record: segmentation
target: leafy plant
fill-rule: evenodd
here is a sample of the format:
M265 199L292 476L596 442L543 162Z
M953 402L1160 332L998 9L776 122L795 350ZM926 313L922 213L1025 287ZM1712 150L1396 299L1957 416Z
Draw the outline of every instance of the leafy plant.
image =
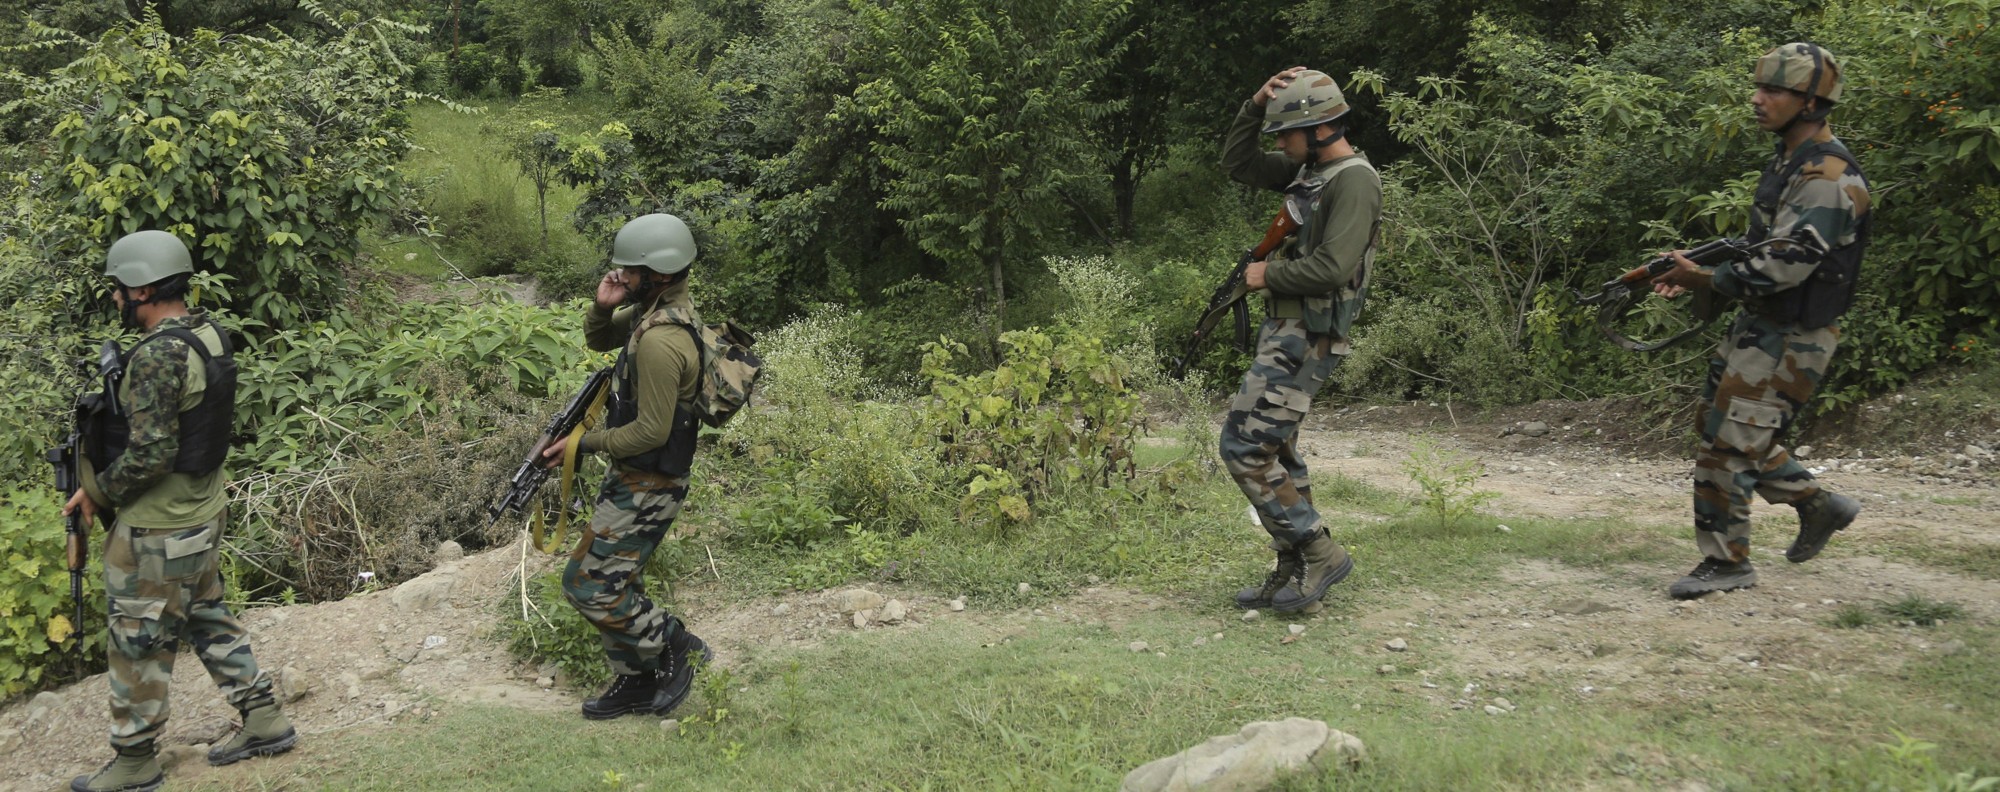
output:
M72 608L64 559L65 537L60 498L50 487L0 493L0 700L63 678L55 673L61 666L71 666L70 671L101 667L103 660L105 603L101 562L94 557L84 576L85 624L70 624ZM93 541L93 557L98 545Z
M1944 621L1963 617L1966 613L1961 605L1947 601L1933 600L1913 592L1896 601L1881 604L1879 608L1883 614L1894 620L1909 622L1918 626L1935 626Z
M1498 497L1498 493L1476 489L1477 481L1484 473L1484 465L1477 459L1466 458L1455 451L1439 446L1433 438L1421 437L1416 442L1409 458L1404 464L1405 473L1419 489L1419 503L1445 527L1452 527L1483 504Z

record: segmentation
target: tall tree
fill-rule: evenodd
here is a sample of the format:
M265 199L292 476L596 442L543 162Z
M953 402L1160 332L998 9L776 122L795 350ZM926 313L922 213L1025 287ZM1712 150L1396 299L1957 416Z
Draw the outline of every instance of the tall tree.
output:
M1065 224L1072 191L1102 178L1101 153L1093 143L1096 128L1123 103L1092 101L1091 90L1120 52L1108 41L1110 25L1125 8L1123 0L1024 0L997 6L971 0L888 0L880 5L857 8L866 42L858 56L871 79L856 90L851 107L872 121L881 136L871 150L887 174L881 206L891 211L920 248L955 269L982 271L990 284L995 336L1005 322L1007 261L1031 254L1034 246Z

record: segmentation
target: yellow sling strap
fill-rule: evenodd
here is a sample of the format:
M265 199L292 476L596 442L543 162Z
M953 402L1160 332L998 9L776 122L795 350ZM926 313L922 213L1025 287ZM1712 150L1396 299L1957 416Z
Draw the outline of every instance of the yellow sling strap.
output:
M532 542L539 551L553 554L560 550L571 518L570 506L581 436L594 425L601 414L610 388L608 384L598 390L586 410L583 418L563 440L564 448L560 469L558 502L559 516L552 534L545 537L545 508L534 508L531 533Z

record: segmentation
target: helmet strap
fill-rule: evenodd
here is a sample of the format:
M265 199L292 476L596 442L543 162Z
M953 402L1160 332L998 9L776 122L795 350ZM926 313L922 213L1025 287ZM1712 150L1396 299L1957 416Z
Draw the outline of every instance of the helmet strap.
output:
M131 288L119 282L117 287L122 300L122 305L120 313L121 323L128 329L144 329L137 315L137 311L140 305L153 301L150 296L143 300L134 297Z
M1306 143L1308 155L1308 162L1316 164L1319 160L1318 152L1322 149L1329 147L1343 139L1346 133L1345 127L1337 128L1332 136L1322 139L1317 138L1317 130L1321 127L1330 126L1328 122L1306 129Z

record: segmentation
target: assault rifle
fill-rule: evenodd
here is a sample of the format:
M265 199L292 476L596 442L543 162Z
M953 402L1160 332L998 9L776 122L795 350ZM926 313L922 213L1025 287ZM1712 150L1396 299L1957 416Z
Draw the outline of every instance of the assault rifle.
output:
M79 394L74 403L70 429L58 446L47 452L44 459L53 466L54 482L60 498L66 501L81 487L81 468L84 428L93 412L100 409L117 407L114 395L122 370L122 354L115 341L106 340L100 348L98 367L105 389L101 393ZM72 626L75 634L80 634L84 621L83 579L87 565L90 526L86 525L79 510L67 515L65 528L67 568L73 605ZM98 511L107 527L115 523L115 516L108 509ZM79 369L88 370L88 359L77 362Z
M1675 267L1672 255L1660 255L1606 283L1595 294L1585 295L1580 291L1572 290L1580 306L1597 305L1597 323L1601 331L1617 345L1635 352L1648 352L1674 345L1701 332L1719 312L1711 301L1707 306L1697 302L1696 320L1692 326L1662 340L1649 342L1635 340L1621 333L1613 325L1628 314L1643 295L1650 291L1652 280ZM1773 245L1796 245L1815 253L1823 253L1824 247L1814 233L1798 237L1775 237L1756 243L1727 238L1717 239L1688 251L1685 256L1699 266L1713 266L1747 260Z
M563 440L572 445L562 464L562 497L566 499L575 467L575 439L596 420L604 404L612 369L608 367L592 373L584 385L550 421L528 451L525 459L513 475L505 492L489 505L489 528L508 512L520 513L525 510L539 488L553 471L544 465L543 450L553 442ZM552 540L545 543L542 532L541 510L536 511L533 538L537 547L547 552L553 552L567 523L566 503L565 510Z
M1213 294L1199 319L1182 355L1176 359L1169 375L1176 379L1181 379L1212 331L1221 321L1224 315L1233 313L1235 330L1234 346L1240 352L1248 352L1250 340L1247 300L1249 293L1244 277L1249 263L1267 259L1282 243L1300 227L1300 221L1293 213L1293 202L1287 201L1284 207L1271 222L1259 244L1244 253L1232 271Z

